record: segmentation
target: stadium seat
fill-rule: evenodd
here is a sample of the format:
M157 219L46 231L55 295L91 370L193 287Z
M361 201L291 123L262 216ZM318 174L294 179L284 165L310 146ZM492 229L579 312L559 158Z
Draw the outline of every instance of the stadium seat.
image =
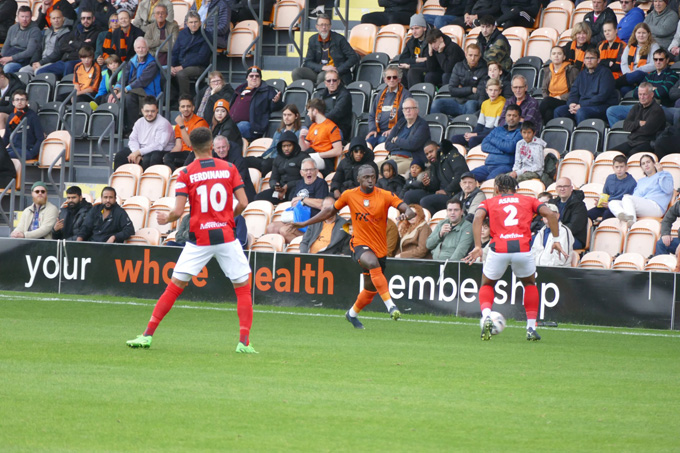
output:
M97 139L101 137L108 126L112 123L114 124L113 132L117 134L116 126L119 115L119 104L105 103L98 106L96 110L90 115L89 122L87 128L87 136L91 139Z
M260 181L259 193L260 192L270 188L269 182L271 177L272 172L270 170Z
M664 272L674 272L677 264L677 260L676 256L669 254L662 255L658 255L653 257L648 260L644 268L645 271Z
M620 253L623 249L623 245L626 232L626 228L617 218L611 218L602 221L594 231L590 249L592 251L600 251L608 253L610 256L614 256Z
M399 24L390 24L382 27L378 32L375 40L373 52L379 52L386 53L392 59L400 55L403 49L406 31L403 25Z
M293 238L286 248L285 251L287 253L300 253L300 244L302 240L303 236L299 236L294 238Z
M62 129L70 131L72 130L71 122L74 117L74 122L73 129L75 138L85 138L87 135L87 129L92 113L92 108L89 102L77 102L75 105L75 115L73 114L70 104L64 114L62 120Z
M485 164L486 156L487 158L487 153L484 153L481 149L481 145L479 145L469 150L466 156L466 162L468 166L469 170L476 168Z
M255 200L257 201L250 202L242 213L243 218L245 219L249 234L253 236L256 239L265 234L267 224L269 224L275 208L271 202L264 200Z
M651 156L654 161L658 163L658 157L654 153L648 152L642 152L633 154L629 157L627 162L628 166L628 173L632 175L636 180L638 180L645 176L643 171L640 165L640 160L643 155L647 155Z
M255 192L258 193L259 191L260 182L262 178L262 174L261 174L260 170L259 170L255 168L249 168L249 172L251 180L255 189Z
M550 58L550 50L556 45L558 37L558 32L553 28L543 27L545 28L538 28L531 33L527 42L526 55L534 56L539 58L543 61L548 61Z
M457 44L461 47L463 47L465 39L465 32L464 28L459 25L447 25L441 28L442 33L448 36Z
M470 44L468 43L476 42L480 33L481 33L481 27L475 27L467 31L464 42L464 45Z
M281 221L281 217L284 211L290 207L291 207L291 202L289 201L284 201L286 202L282 202L275 206L275 207L270 223L277 221Z
M648 218L639 220L633 224L626 235L623 251L625 253L635 252L647 257L654 254L655 250L656 244L660 236L660 225L659 220Z
M429 83L420 83L409 87L410 94L411 92L411 97L417 101L419 106L419 115L423 117L429 114L430 107L435 95L436 88L433 84Z
M69 95L75 88L73 81L74 79L74 74L72 73L62 77L61 80L57 81L55 88L53 91L53 97L52 101L58 101L60 96Z
M267 85L274 87L275 89L279 91L284 92L286 87L287 87L287 83L285 80L278 78L274 79L270 79L266 80Z
M227 57L240 57L246 54L250 54L258 37L259 31L259 27L257 21L253 20L245 20L236 24L229 34L227 49Z
M350 33L349 41L350 45L355 51L358 54L363 57L373 52L375 45L376 37L378 33L378 28L375 24L358 24L353 27Z
M33 77L26 87L28 102L36 102L40 105L44 104L52 100L52 96L56 86L56 78L55 74L47 73L42 73Z
M136 244L143 245L156 246L160 245L161 239L161 233L157 229L153 228L141 228L135 232L132 236L125 241L126 244Z
M669 154L661 158L660 163L662 164L663 170L669 172L673 176L674 184L676 188L680 187L680 154L676 153L672 153L674 154Z
M599 200L600 195L603 189L603 184L599 183L588 183L581 186L580 190L583 191L585 197L584 200L587 209L590 209L596 206Z
M462 145L458 144L453 144L454 147L458 152L461 156L465 157L467 153L467 149Z
M172 170L166 165L160 164L148 167L143 173L140 178L137 194L145 196L152 202L166 195L168 182L172 174Z
M361 81L355 81L346 86L352 97L352 111L356 117L358 117L367 111L370 103L372 91L372 87L369 82Z
M617 270L642 271L645 268L646 258L638 253L623 253L614 259L612 269Z
M579 268L611 269L612 259L610 255L606 252L602 251L592 251L585 254L581 259L578 265Z
M569 28L572 22L572 17L574 10L574 3L567 0L558 0L549 3L547 7L542 12L539 22L539 27L545 27L554 29L558 34Z
M45 134L49 134L54 131L61 129L61 116L59 110L59 103L55 102L50 102L40 106L38 114L43 131Z
M484 193L487 199L492 198L495 194L495 181L492 179L490 179L485 181L479 186L480 190Z
M589 181L592 183L604 184L608 176L613 173L613 158L618 155L623 155L623 153L616 151L605 151L597 156L591 168Z
M541 133L541 138L546 142L548 147L555 149L559 152L560 157L566 155L570 140L574 127L574 122L569 118L561 118L554 118L546 124Z
M440 143L444 137L445 132L447 128L448 122L448 117L446 114L438 113L430 113L432 114L425 115L424 118L427 122L430 130L431 135L431 139L437 143Z
M385 147L385 143L380 143L373 149L374 157L374 161L375 163L379 163L389 158L389 152Z
M150 201L147 197L141 196L133 196L124 201L122 207L127 213L134 226L135 232L146 227L148 212L151 205Z
M314 87L314 82L304 79L299 79L289 84L283 94L282 101L284 105L292 104L296 105L300 113L301 112L306 112L306 105L310 98L311 98ZM305 115L301 113L301 117Z
M70 160L71 142L71 137L69 132L64 130L59 130L51 133L44 139L40 147L38 162L38 167L44 169L54 166L54 168L61 168L63 162L67 162Z
M574 11L571 24L576 24L582 22L586 14L593 11L592 1L588 0L584 0L577 5Z
M146 227L156 229L163 235L167 234L171 230L177 226L177 222L173 222L168 224L162 225L158 224L157 215L160 212L168 213L175 208L176 200L175 196L168 196L166 197L162 197L154 201L149 209L148 216L146 223Z
M351 219L351 215L350 211L349 206L344 206L337 214L346 220L350 221Z
M189 10L191 5L184 0L172 0L173 11L174 15L174 19L179 25L180 29L184 28L185 17Z
M257 251L283 252L285 247L285 240L282 235L278 234L264 234L255 240L253 244L250 246L250 250Z
M604 140L606 125L603 120L595 118L596 119L588 119L580 122L574 130L571 136L570 145L570 150L588 150L595 155L599 151Z
M594 160L594 156L590 151L584 150L575 150L568 153L559 164L556 178L567 177L571 179L574 188L578 188L589 181L590 168Z
M529 36L529 32L527 28L515 26L505 29L502 33L507 39L511 47L511 57L512 61L516 61L525 56L525 50L527 41Z
M436 16L444 15L446 10L445 8L441 6L439 0L426 0L423 5L422 9L421 14L426 15L424 14L431 15L438 15Z
M545 187L542 181L538 179L533 179L524 181L518 183L517 193L537 198L538 194L539 194L545 191Z
M556 183L552 183L546 188L546 192L550 193L553 198L557 196L556 187Z
M111 176L109 180L109 185L115 189L118 197L119 197L124 201L131 197L135 196L137 193L138 184L142 174L142 169L141 165L135 164L124 164L117 168Z
M175 187L176 181L180 171L181 171L187 167L180 167L173 172L168 182L166 196L169 196L174 197L175 195Z
M447 127L446 134L447 139L451 139L454 135L458 135L467 133L473 131L477 124L478 116L469 114L463 114L456 117L452 119Z
M256 157L260 156L271 147L272 143L272 138L263 137L254 140L249 144L245 150L245 156L249 156Z
M563 31L559 36L557 45L561 47L565 46L568 43L572 40L571 36L572 30L571 28L568 29Z
M290 29L291 25L293 25L293 30L299 30L300 20L301 16L300 13L304 8L304 1L302 5L297 1L293 0L278 0L274 6L272 27L274 30L287 31Z
M445 209L438 211L432 215L428 223L431 230L434 231L435 228L440 221L447 218L447 214L446 209Z
M379 52L366 55L361 59L360 63L355 72L355 80L367 82L371 84L371 87L376 87L380 90L380 86L383 81L383 73L388 64L390 59L388 55L384 53Z

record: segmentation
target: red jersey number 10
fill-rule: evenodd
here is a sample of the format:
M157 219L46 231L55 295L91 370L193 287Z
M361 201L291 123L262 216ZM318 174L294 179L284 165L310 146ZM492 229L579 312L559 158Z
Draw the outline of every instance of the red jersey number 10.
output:
M228 198L226 189L221 183L217 183L211 186L209 197L207 187L204 185L200 185L196 190L196 191L200 198L200 202L201 212L204 213L208 212L209 206L210 203L210 209L214 212L220 212L224 210Z

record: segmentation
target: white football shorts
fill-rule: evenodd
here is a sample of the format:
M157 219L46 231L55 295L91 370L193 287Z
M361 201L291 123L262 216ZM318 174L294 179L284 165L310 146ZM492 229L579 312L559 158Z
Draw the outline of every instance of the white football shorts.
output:
M174 269L173 276L182 281L189 281L192 276L196 276L214 255L226 277L235 283L241 283L247 280L251 272L248 261L238 240L231 241L233 242L214 245L200 246L187 242L178 260Z
M519 278L524 278L535 274L536 270L535 260L530 252L499 253L489 250L486 260L483 265L483 274L488 278L492 280L498 280L502 277L506 270L508 265L510 265L515 275Z

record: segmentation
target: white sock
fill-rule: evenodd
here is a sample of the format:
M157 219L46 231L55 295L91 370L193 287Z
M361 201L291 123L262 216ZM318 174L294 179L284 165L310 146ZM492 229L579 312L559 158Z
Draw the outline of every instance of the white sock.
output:
M483 319L487 317L490 313L492 310L488 308L486 308L482 310L482 317Z
M386 300L388 301L384 301L384 303L386 307L388 312L394 307L395 307L395 305L392 301L391 299Z
M536 319L528 319L527 322L527 329L529 328L536 329Z
M350 308L349 313L350 317L357 317L358 313L352 308Z

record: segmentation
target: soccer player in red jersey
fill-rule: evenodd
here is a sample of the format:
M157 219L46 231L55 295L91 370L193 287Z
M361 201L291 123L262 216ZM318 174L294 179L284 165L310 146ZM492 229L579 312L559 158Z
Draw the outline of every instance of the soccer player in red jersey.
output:
M494 295L494 284L502 277L509 264L524 286L524 305L527 317L527 340L536 341L542 339L536 331L536 321L539 305L539 296L535 281L536 266L530 250L531 231L530 226L535 213L547 218L550 230L555 240L559 234L558 217L545 204L532 197L516 194L517 181L506 173L495 177L495 191L498 195L482 202L476 210L473 222L474 248L463 261L471 264L482 256L481 233L483 220L488 216L491 235L490 249L486 260L483 265L482 284L478 295L482 314L483 324L481 336L482 340L490 340L493 323L489 315L492 310ZM556 239L551 251L567 256Z
M133 348L150 348L153 335L160 322L169 311L188 283L214 256L227 277L232 281L237 298L237 311L240 327L240 338L235 352L242 353L256 353L249 341L249 336L253 314L250 278L251 270L240 243L234 236L235 224L234 218L244 210L248 203L242 180L236 167L232 164L222 160L212 158L212 134L208 128L197 128L191 132L190 137L196 160L180 172L176 184L176 204L171 212L157 214L158 223L163 225L177 220L181 217L188 199L191 209L189 239L177 262L170 282L155 307L145 333L126 343ZM239 203L234 207L233 200L234 196Z
M401 317L401 313L391 299L388 284L384 274L386 264L387 250L386 232L389 207L395 207L401 212L399 219L410 219L416 215L408 205L391 192L375 187L376 179L375 169L369 165L362 165L358 171L359 187L344 191L333 205L326 207L315 216L304 222L292 224L297 228L304 227L334 217L344 206L349 206L353 230L350 246L353 253L353 258L364 270L364 286L353 306L345 314L346 319L357 329L365 329L357 317L359 312L366 306L370 304L376 294L380 294L392 319L397 320Z

